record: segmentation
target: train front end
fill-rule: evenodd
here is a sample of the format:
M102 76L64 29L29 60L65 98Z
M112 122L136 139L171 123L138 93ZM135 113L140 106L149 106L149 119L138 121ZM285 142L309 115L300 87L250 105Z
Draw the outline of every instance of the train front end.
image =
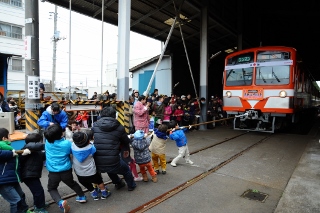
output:
M224 72L223 99L223 109L229 116L234 116L233 126L235 130L242 130L268 132L272 133L283 125L294 112L294 84L292 76L295 53L292 48L268 48L255 48L237 52L230 55L226 58L226 64Z

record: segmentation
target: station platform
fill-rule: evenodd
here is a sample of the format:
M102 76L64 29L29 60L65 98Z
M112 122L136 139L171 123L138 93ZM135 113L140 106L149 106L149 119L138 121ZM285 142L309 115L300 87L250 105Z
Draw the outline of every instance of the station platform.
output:
M320 212L320 147L320 122L317 121L310 132L306 138L308 142L307 146L289 181L277 206L275 213L311 213Z
M238 131L232 130L230 126L218 126L214 129L194 131L187 133L189 150L192 154L190 159L195 163L191 165L187 164L182 159L178 163L176 168L167 163L167 175L159 174L157 183L150 182L137 182L137 188L133 191L127 191L126 187L119 190L115 189L107 174L102 175L112 195L105 200L93 201L89 192L85 192L89 202L82 204L76 203L74 192L62 183L59 187L59 192L68 202L71 207L71 212L81 213L94 212L135 212L170 213L181 212L224 213L269 213L274 212L278 213L287 212L293 213L310 212L320 212L319 200L320 196L319 184L320 158L319 130L320 124L318 120L308 135L286 134L282 133L276 134ZM46 190L48 175L47 171L44 167L41 181L45 190L46 200L51 204L47 210L51 213L61 212L57 205L53 203L49 194ZM167 140L166 155L168 163L179 153L174 141ZM245 198L244 194L248 189L266 195L263 201ZM32 196L28 188L22 183L21 185L27 197L27 202L31 208L32 204ZM137 211L138 208L158 198L154 207ZM1 212L9 212L9 204L0 198ZM245 151L225 165L220 166L241 151ZM261 142L247 151L246 148L253 145L261 139ZM161 197L169 193L166 199L160 201ZM221 167L212 173L212 168Z

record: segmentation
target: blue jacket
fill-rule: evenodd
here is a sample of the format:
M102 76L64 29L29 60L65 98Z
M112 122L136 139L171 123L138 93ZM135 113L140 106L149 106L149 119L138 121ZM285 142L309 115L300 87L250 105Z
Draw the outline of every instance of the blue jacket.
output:
M19 163L19 157L17 156L13 157L13 154L11 150L0 150L0 172L1 170L0 177L0 185L5 184L11 183L15 183L20 182L18 171L20 170L18 169Z
M65 129L68 123L68 116L65 111L61 110L59 114L57 114L53 115L51 110L51 106L50 106L46 109L47 110L43 112L41 116L37 122L37 124L41 127L45 129L50 125L50 122L58 124L63 128L61 129Z
M1 107L3 112L11 112L10 108L7 102L4 100L1 105L0 107Z
M80 148L75 145L75 143L72 143L71 148L72 153L73 157L72 159L73 163L73 168L76 174L80 176L91 176L95 174L96 174L96 167L95 162L93 156L96 151L96 149L92 143L89 143L87 146Z
M183 129L181 129L173 131L171 135L170 133L170 136L169 136L171 140L175 140L177 146L180 147L185 146L187 143L187 139L184 132L188 130L185 128Z
M71 159L70 160L71 148L71 142L62 138L59 140L55 140L54 143L50 143L46 140L45 146L46 158L46 167L49 172L59 172L66 171L72 168Z

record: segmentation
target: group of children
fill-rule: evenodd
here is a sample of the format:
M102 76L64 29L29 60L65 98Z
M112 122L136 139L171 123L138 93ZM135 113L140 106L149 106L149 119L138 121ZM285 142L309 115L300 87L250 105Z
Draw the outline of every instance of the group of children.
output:
M59 183L62 181L77 194L76 201L82 203L86 203L87 199L80 185L74 180L72 170L73 169L80 183L87 189L94 200L105 199L112 194L104 184L101 174L96 168L95 162L93 157L96 151L94 144L93 134L91 130L86 130L80 131L78 129L72 133L73 143L63 137L63 130L59 125L55 124L48 127L44 133L46 140L45 144L42 143L42 136L36 133L28 134L25 140L26 144L20 156L11 146L8 129L0 128L0 168L2 172L2 176L0 180L0 193L4 199L10 203L10 213L23 212L29 212L28 207L25 201L25 195L20 186L19 182L24 182L29 188L32 193L34 201L34 212L43 213L47 213L45 199L44 190L40 181L43 165L43 161L46 160L46 168L49 172L48 179L48 191L52 198L58 205L61 210L65 213L70 212L70 207L66 200L62 199L58 189ZM136 181L148 181L147 170L151 176L151 180L156 183L158 173L166 174L166 142L168 138L175 140L179 150L179 155L170 164L175 167L177 162L181 157L185 156L186 163L193 164L189 157L189 152L187 144L187 139L184 133L185 129L181 129L177 123L168 133L168 125L162 124L157 127L152 134L146 134L141 130L137 130L133 135L131 143L134 153L134 158L130 156L125 160L129 165ZM138 175L135 163L139 166L142 177ZM69 157L72 153L72 159Z
M147 170L151 176L153 182L157 182L157 174L160 174L160 168L162 174L166 174L166 143L168 138L175 141L178 148L178 155L171 161L171 166L176 167L179 160L184 156L187 163L192 165L193 163L190 159L190 155L187 143L187 138L184 132L188 130L187 128L180 128L176 122L172 121L167 124L160 124L157 129L156 127L152 134L148 136L142 130L138 130L134 133L134 137L131 145L134 151L134 157L136 162L139 166L143 179L143 181L148 181L148 176L146 172ZM168 136L168 126L170 130Z

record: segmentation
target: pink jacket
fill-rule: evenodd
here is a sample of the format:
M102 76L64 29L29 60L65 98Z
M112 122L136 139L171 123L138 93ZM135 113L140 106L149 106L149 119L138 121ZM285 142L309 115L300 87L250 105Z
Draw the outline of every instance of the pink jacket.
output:
M146 106L141 103L142 102L138 101L137 102L134 107L134 113L133 111L134 117L134 126L138 129L142 127L144 128L149 126L149 112Z
M172 113L172 109L170 105L168 106L166 106L164 110L164 115L163 120L166 121L170 121L170 116Z

